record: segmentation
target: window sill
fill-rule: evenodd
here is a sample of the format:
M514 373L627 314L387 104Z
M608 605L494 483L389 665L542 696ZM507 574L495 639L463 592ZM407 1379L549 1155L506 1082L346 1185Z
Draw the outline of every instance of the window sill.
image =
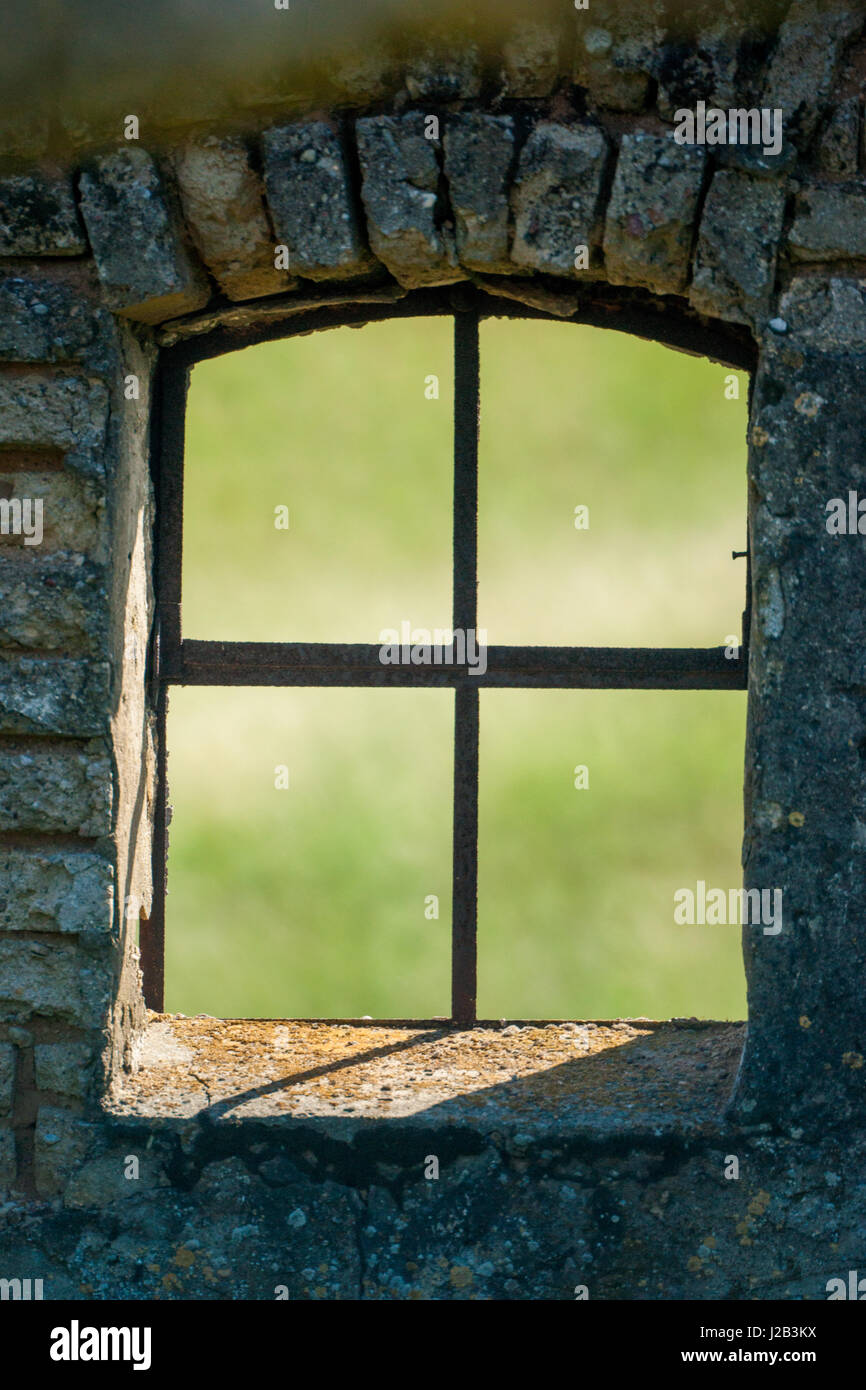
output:
M170 1128L196 1123L238 1126L248 1122L322 1127L345 1138L374 1120L421 1127L468 1127L482 1133L549 1132L572 1136L618 1132L682 1135L716 1127L733 1088L745 1032L743 1023L620 1021L610 1023L484 1024L462 1033L448 1024L303 1022L279 1020L229 1020L152 1014L140 1046L137 1072L125 1078L105 1108L114 1120Z

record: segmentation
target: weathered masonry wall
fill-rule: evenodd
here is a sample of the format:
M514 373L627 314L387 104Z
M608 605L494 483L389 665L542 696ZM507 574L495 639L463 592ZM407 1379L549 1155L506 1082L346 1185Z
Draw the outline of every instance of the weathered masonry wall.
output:
M482 1230L520 1228L520 1241L543 1243L551 1162L572 1193L555 1199L585 1204L584 1250L599 1247L600 1296L761 1296L780 1292L769 1250L747 1228L719 1278L703 1279L707 1256L688 1251L718 1201L716 1154L752 1154L744 1221L776 1205L785 1240L784 1293L820 1298L845 1229L863 1241L861 1200L841 1181L824 1193L845 1135L855 1167L865 1098L866 588L860 538L827 533L826 501L866 490L866 167L864 163L865 19L853 5L773 5L768 26L700 10L690 32L658 6L598 4L512 29L493 48L451 37L400 58L378 48L332 66L326 100L288 88L208 111L141 112L131 139L126 102L90 122L39 121L25 108L2 112L0 160L0 501L43 500L42 543L0 534L0 1185L13 1195L0 1216L0 1255L24 1276L50 1268L54 1294L212 1296L225 1267L234 1296L267 1296L268 1242L254 1275L230 1244L251 1202L276 1243L297 1241L302 1296L470 1296L478 1270L505 1255L478 1256ZM695 1073L691 1119L664 1088L657 1105L595 1124L596 1088L582 1090L581 1117L548 1088L529 1118L479 1131L455 1112L446 1147L454 1172L494 1172L445 1199L435 1259L475 1274L364 1284L364 1274L382 1254L437 1118L425 1108L413 1114L411 1144L385 1109L338 1136L302 1115L237 1116L217 1126L208 1093L180 1117L170 1102L196 1052L186 1035L173 1038L180 1069L165 1071L141 998L135 926L149 911L155 736L148 681L153 659L153 501L149 469L155 373L162 348L221 327L240 345L262 324L279 331L348 303L374 314L440 286L479 296L486 312L505 302L756 363L749 440L752 625L744 848L745 886L783 888L787 922L780 936L744 929L750 1013L746 1040L726 1034L711 1105ZM674 112L696 104L781 109L786 125L782 151L675 143ZM658 1170L671 1173L664 1240L686 1269L666 1284L646 1237L625 1250ZM347 1282L304 1275L343 1201L373 1230L347 1253ZM178 1242L200 1242L217 1216L231 1222L213 1284L183 1281ZM559 1245L547 1239L547 1262L523 1252L531 1276L497 1284L501 1297L559 1297ZM141 1188L122 1178L127 1155L143 1155ZM160 1242L159 1281L149 1278L147 1242ZM658 1067L675 1081L679 1061L663 1048ZM451 1235L444 1207L460 1198ZM619 1207L605 1205L615 1175Z

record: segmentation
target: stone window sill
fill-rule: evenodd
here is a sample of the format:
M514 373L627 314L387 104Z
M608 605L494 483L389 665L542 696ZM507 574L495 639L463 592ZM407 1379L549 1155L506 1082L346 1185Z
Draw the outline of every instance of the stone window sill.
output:
M152 1015L139 1048L137 1071L125 1078L105 1107L117 1123L186 1129L190 1124L236 1126L251 1122L319 1129L346 1139L373 1121L423 1128L468 1128L484 1133L610 1134L616 1132L682 1135L717 1128L732 1090L744 1039L745 1024L690 1020L661 1023L640 1019L608 1023L482 1024L470 1031L412 1023L353 1024Z

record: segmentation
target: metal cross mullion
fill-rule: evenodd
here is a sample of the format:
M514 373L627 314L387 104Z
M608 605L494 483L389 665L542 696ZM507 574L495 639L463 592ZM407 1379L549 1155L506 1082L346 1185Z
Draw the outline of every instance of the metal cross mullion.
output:
M477 870L478 798L479 690L471 674L455 690L452 912L452 1020L464 1026L476 1022L477 974ZM469 642L469 632L477 630L477 521L478 499L479 363L478 315L465 311L455 316L454 357L454 500L453 529L453 625L455 636L461 629Z

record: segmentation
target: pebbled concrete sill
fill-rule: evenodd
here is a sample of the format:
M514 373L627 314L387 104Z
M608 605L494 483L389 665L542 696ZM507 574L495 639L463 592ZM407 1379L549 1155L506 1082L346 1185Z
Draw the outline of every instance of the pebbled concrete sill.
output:
M526 1132L564 1137L687 1136L717 1130L732 1089L744 1039L745 1023L627 1020L608 1023L484 1024L463 1032L447 1024L302 1022L152 1015L138 1052L138 1067L106 1105L106 1114L116 1122L170 1129L199 1125L309 1127L346 1140L375 1125L421 1128L468 1128L482 1134Z

